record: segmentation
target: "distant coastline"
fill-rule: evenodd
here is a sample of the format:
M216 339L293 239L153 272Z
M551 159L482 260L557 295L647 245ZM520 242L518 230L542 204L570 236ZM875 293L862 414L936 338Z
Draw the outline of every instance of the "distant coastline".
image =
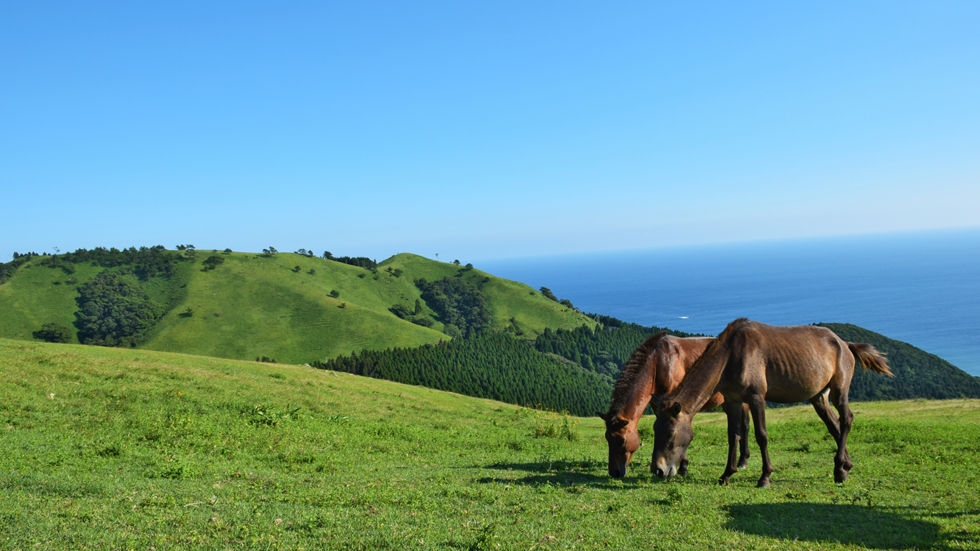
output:
M640 324L666 326L695 333L716 334L733 318L744 316L775 324L804 324L822 322L854 323L911 344L940 356L974 376L980 376L980 228L962 229L663 248L479 262L478 267L505 278L519 280L535 287L547 286L561 298L567 298L584 311L601 313Z

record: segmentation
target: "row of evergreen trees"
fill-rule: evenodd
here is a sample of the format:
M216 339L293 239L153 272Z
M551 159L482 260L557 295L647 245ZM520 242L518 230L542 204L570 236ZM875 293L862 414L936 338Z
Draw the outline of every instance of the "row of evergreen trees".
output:
M533 341L534 347L541 352L558 355L574 362L586 369L613 380L617 377L628 359L635 349L649 337L662 331L667 331L678 336L690 336L690 334L657 327L649 327L631 323L627 323L611 317L592 314L590 316L600 322L594 329L584 326L569 330L562 329L556 330L547 329Z
M588 371L541 353L528 343L502 332L486 332L418 348L400 348L377 351L365 351L324 361L312 362L313 367L347 372L528 406L567 412L577 415L591 415L607 408L613 385L607 380Z

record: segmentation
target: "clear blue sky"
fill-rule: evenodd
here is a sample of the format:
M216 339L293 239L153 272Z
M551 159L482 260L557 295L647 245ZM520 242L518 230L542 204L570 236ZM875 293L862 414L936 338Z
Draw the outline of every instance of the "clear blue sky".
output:
M15 252L156 244L257 251L268 246L382 258L401 251L466 260L683 244L980 225L980 1L888 1L872 2L184 2L7 2L0 10L0 262Z

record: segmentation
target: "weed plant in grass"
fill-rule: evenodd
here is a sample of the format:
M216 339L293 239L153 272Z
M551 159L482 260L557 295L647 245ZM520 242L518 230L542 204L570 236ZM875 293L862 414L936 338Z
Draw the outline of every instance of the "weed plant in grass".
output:
M690 477L663 483L650 475L646 453L637 455L625 480L607 477L602 420L577 418L345 374L295 367L152 352L0 340L0 549L766 549L978 549L980 539L976 462L980 435L980 400L920 401L854 404L856 418L849 445L856 466L845 485L832 483L833 443L809 406L769 410L770 449L776 468L771 489L755 489L759 465L756 449L747 472L736 474L728 487L714 483L725 465L725 420L712 412L696 416Z

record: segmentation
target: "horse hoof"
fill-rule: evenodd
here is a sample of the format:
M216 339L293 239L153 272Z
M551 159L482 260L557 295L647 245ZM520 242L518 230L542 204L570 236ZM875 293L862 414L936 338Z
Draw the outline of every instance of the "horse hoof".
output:
M757 484L757 488L766 488L770 486L770 481L767 479L760 479Z
M835 471L835 477L834 475L835 483L842 483L846 480L848 475L847 471L843 470L839 471Z
M744 469L748 466L748 462L747 460L743 460L738 463L738 469L740 470Z
M724 486L729 484L729 480L728 477L721 477L718 482L720 486L721 485Z

